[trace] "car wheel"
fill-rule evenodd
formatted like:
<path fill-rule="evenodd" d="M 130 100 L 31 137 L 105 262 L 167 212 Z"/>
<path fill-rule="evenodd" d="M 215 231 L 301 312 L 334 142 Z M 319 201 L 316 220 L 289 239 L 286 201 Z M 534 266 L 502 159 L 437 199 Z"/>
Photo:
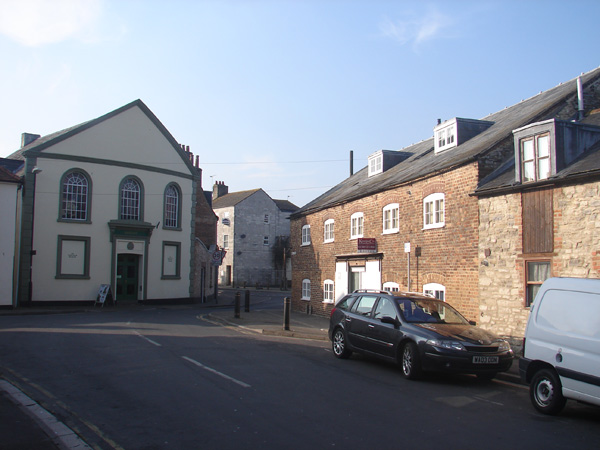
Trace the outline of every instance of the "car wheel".
<path fill-rule="evenodd" d="M 530 384 L 530 398 L 534 407 L 541 413 L 549 415 L 554 415 L 561 411 L 565 405 L 566 400 L 562 394 L 562 387 L 558 376 L 553 370 L 543 369 L 535 373 Z"/>
<path fill-rule="evenodd" d="M 332 348 L 334 355 L 338 358 L 342 359 L 346 359 L 350 357 L 352 353 L 347 347 L 346 342 L 345 336 L 343 331 L 341 328 L 337 328 L 333 335 L 332 344 Z"/>
<path fill-rule="evenodd" d="M 415 343 L 411 342 L 407 342 L 402 348 L 401 355 L 401 365 L 402 373 L 405 378 L 414 380 L 420 378 L 422 372 L 419 352 L 417 347 Z"/>

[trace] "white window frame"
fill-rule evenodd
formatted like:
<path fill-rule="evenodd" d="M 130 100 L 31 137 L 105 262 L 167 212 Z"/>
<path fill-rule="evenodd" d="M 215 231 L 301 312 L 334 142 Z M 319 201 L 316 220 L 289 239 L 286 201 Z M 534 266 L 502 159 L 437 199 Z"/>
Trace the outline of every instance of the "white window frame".
<path fill-rule="evenodd" d="M 433 295 L 434 297 L 444 301 L 446 301 L 446 289 L 444 285 L 437 283 L 428 283 L 423 286 L 423 294 L 428 295 Z"/>
<path fill-rule="evenodd" d="M 334 242 L 335 236 L 335 223 L 334 219 L 329 219 L 324 222 L 324 243 L 327 243 Z"/>
<path fill-rule="evenodd" d="M 364 233 L 364 215 L 362 212 L 358 212 L 351 215 L 350 222 L 350 239 L 362 238 Z"/>
<path fill-rule="evenodd" d="M 433 193 L 424 198 L 423 203 L 423 229 L 441 228 L 445 226 L 445 193 Z"/>
<path fill-rule="evenodd" d="M 457 124 L 455 119 L 452 120 L 439 125 L 434 128 L 434 152 L 437 153 L 457 146 Z"/>
<path fill-rule="evenodd" d="M 334 298 L 335 292 L 334 283 L 332 280 L 328 279 L 324 281 L 323 290 L 323 303 L 334 303 L 335 297 Z"/>
<path fill-rule="evenodd" d="M 383 209 L 382 215 L 383 221 L 383 234 L 398 233 L 399 231 L 399 204 L 397 203 L 387 204 Z M 395 211 L 395 218 L 393 217 Z"/>
<path fill-rule="evenodd" d="M 368 177 L 378 174 L 383 172 L 383 153 L 379 152 L 369 156 L 368 161 Z"/>
<path fill-rule="evenodd" d="M 311 292 L 311 281 L 308 279 L 303 279 L 302 282 L 302 295 L 301 300 L 310 300 Z"/>
<path fill-rule="evenodd" d="M 263 245 L 268 246 L 269 244 L 269 236 L 267 235 L 265 235 L 263 239 Z"/>
<path fill-rule="evenodd" d="M 399 292 L 399 284 L 395 282 L 385 282 L 383 285 L 383 289 L 384 291 L 393 292 Z"/>
<path fill-rule="evenodd" d="M 552 172 L 551 153 L 551 146 L 550 135 L 547 131 L 527 138 L 521 139 L 519 146 L 521 155 L 521 177 L 523 182 L 534 182 L 540 180 L 548 179 Z M 526 159 L 524 147 L 526 143 L 531 143 L 531 155 Z M 544 155 L 539 153 L 542 148 L 539 141 L 543 139 L 546 141 L 545 151 Z M 531 176 L 526 179 L 526 166 L 531 167 Z"/>
<path fill-rule="evenodd" d="M 270 222 L 270 218 L 269 214 L 264 214 L 264 222 L 265 224 L 269 224 Z"/>
<path fill-rule="evenodd" d="M 224 234 L 223 237 L 223 247 L 224 249 L 228 249 L 229 247 L 229 236 L 228 234 Z"/>
<path fill-rule="evenodd" d="M 301 245 L 303 246 L 307 246 L 311 244 L 310 225 L 304 225 L 302 228 L 302 241 Z"/>

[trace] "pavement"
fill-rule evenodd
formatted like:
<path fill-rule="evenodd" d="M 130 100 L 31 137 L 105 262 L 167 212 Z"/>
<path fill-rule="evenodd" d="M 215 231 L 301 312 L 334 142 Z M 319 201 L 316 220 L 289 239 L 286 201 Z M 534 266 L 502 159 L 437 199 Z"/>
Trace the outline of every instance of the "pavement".
<path fill-rule="evenodd" d="M 0 310 L 0 316 L 39 314 L 96 313 L 107 313 L 129 309 L 140 309 L 152 307 L 190 309 L 200 310 L 200 314 L 203 318 L 227 327 L 238 328 L 244 332 L 298 339 L 328 341 L 329 318 L 290 310 L 289 321 L 285 320 L 283 309 L 261 309 L 261 305 L 251 305 L 246 312 L 243 296 L 238 317 L 236 315 L 234 305 L 234 290 L 226 290 L 220 296 L 218 302 L 213 301 L 201 304 L 173 305 L 144 305 L 136 304 L 100 307 L 101 306 L 63 306 L 27 307 Z M 36 450 L 80 450 L 91 449 L 75 433 L 27 395 L 15 385 L 3 379 L 0 372 L 0 449 L 5 450 L 21 449 Z M 498 374 L 495 379 L 521 385 L 518 369 L 518 360 L 516 359 L 508 372 Z M 289 295 L 283 292 L 282 296 Z"/>

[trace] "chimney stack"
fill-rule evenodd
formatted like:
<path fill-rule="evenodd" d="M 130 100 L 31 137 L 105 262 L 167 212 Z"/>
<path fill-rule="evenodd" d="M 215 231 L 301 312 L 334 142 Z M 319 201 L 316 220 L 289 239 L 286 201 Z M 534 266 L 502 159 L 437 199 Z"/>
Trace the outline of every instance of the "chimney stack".
<path fill-rule="evenodd" d="M 214 201 L 218 198 L 228 194 L 228 186 L 224 184 L 224 182 L 220 181 L 222 182 L 216 181 L 213 187 L 212 201 L 213 200 Z"/>
<path fill-rule="evenodd" d="M 26 133 L 22 133 L 21 140 L 21 148 L 22 148 L 28 145 L 36 140 L 41 137 L 40 135 L 36 134 Z"/>

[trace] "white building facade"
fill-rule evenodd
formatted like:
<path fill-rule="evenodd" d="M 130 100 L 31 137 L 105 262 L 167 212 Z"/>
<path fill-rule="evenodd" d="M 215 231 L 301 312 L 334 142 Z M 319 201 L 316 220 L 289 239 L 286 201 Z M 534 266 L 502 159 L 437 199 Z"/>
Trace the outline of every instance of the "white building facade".
<path fill-rule="evenodd" d="M 110 285 L 113 298 L 117 301 L 139 301 L 189 298 L 193 295 L 194 260 L 194 210 L 201 173 L 192 163 L 190 154 L 186 153 L 149 109 L 138 100 L 95 120 L 37 139 L 11 156 L 25 159 L 25 194 L 23 204 L 22 256 L 20 268 L 19 303 L 91 301 L 96 300 L 101 285 Z"/>

